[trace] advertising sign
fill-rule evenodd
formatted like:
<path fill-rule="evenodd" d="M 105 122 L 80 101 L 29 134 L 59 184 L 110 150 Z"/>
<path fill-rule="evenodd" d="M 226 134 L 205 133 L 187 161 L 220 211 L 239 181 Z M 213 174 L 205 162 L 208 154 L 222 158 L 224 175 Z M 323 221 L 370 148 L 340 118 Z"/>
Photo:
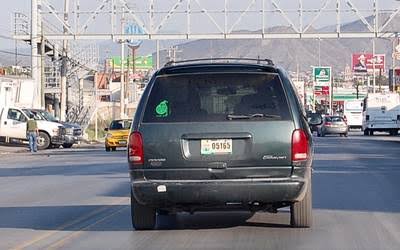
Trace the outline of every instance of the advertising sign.
<path fill-rule="evenodd" d="M 371 53 L 357 53 L 352 55 L 352 66 L 353 72 L 358 73 L 365 73 L 372 72 L 375 67 L 375 71 L 385 71 L 385 55 L 383 54 L 375 54 L 375 56 Z"/>
<path fill-rule="evenodd" d="M 393 91 L 400 92 L 400 70 L 398 67 L 396 70 L 395 68 L 394 80 L 393 77 L 393 69 L 390 69 L 389 74 L 389 87 L 390 91 Z"/>
<path fill-rule="evenodd" d="M 330 92 L 330 87 L 328 86 L 315 86 L 315 96 L 329 96 Z"/>
<path fill-rule="evenodd" d="M 153 60 L 152 55 L 147 55 L 149 56 L 137 56 L 135 59 L 135 67 L 137 70 L 146 69 L 152 69 L 153 67 Z M 114 69 L 115 70 L 119 70 L 121 67 L 121 57 L 119 56 L 114 56 L 110 61 L 110 68 Z M 128 57 L 130 58 L 125 58 L 124 62 L 124 66 L 126 69 L 133 66 L 132 63 L 132 57 Z"/>
<path fill-rule="evenodd" d="M 395 50 L 392 56 L 394 58 L 392 59 L 400 60 L 400 38 L 398 38 L 396 42 L 398 44 L 395 46 Z"/>
<path fill-rule="evenodd" d="M 331 67 L 313 67 L 313 76 L 315 84 L 316 85 L 320 86 L 325 85 L 329 86 L 331 81 L 331 71 L 332 71 Z M 320 84 L 321 83 L 323 84 Z"/>

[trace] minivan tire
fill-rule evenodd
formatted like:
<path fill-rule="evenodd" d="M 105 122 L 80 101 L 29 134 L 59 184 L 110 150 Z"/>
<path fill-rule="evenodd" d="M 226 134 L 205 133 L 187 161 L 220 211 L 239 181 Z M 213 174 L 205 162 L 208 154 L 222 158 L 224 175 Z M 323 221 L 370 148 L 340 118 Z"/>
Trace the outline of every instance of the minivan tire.
<path fill-rule="evenodd" d="M 290 223 L 292 227 L 299 228 L 307 228 L 312 226 L 312 191 L 311 178 L 308 180 L 310 180 L 306 193 L 302 201 L 296 202 L 290 205 Z"/>
<path fill-rule="evenodd" d="M 156 209 L 154 208 L 145 206 L 138 203 L 134 197 L 131 190 L 131 213 L 132 225 L 135 229 L 136 230 L 149 230 L 154 229 L 156 222 Z"/>

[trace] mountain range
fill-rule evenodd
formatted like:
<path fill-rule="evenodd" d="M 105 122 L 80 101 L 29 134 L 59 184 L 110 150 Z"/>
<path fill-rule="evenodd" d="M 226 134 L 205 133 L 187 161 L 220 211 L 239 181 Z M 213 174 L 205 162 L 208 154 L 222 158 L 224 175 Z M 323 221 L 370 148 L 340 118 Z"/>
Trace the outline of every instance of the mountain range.
<path fill-rule="evenodd" d="M 167 62 L 167 48 L 173 46 L 177 46 L 178 50 L 177 55 L 178 60 L 198 58 L 236 57 L 267 58 L 271 59 L 277 64 L 291 71 L 296 71 L 297 66 L 301 72 L 310 71 L 310 67 L 318 65 L 320 60 L 322 66 L 332 66 L 335 72 L 343 72 L 346 66 L 351 66 L 351 53 L 366 52 L 372 53 L 372 39 L 368 38 L 341 38 L 339 39 L 230 39 L 226 40 L 214 39 L 196 40 L 192 41 L 182 40 L 178 41 L 174 40 L 161 41 L 160 62 L 160 66 Z M 375 39 L 376 43 L 376 54 L 386 54 L 386 64 L 387 68 L 391 67 L 392 40 L 388 39 Z M 112 41 L 104 41 L 99 43 L 100 51 L 100 57 L 104 59 L 110 56 L 116 56 L 120 55 L 120 46 Z M 367 31 L 367 27 L 360 21 L 355 21 L 342 25 L 341 29 L 344 33 L 352 31 L 359 32 Z M 145 55 L 153 53 L 155 62 L 156 54 L 155 56 L 156 45 L 156 41 L 143 41 L 137 53 L 140 55 Z M 400 17 L 398 14 L 387 28 L 387 30 L 395 30 L 400 32 Z M 291 32 L 291 27 L 278 26 L 269 29 L 267 32 L 275 32 L 284 33 Z M 310 32 L 335 32 L 336 27 L 333 25 L 313 30 L 310 27 Z M 3 55 L 0 58 L 0 64 L 14 63 L 14 55 Z M 23 64 L 29 64 L 29 58 L 23 57 Z M 381 24 L 389 16 L 381 15 Z M 370 23 L 372 23 L 373 16 L 365 19 Z M 21 52 L 29 53 L 29 49 Z"/>

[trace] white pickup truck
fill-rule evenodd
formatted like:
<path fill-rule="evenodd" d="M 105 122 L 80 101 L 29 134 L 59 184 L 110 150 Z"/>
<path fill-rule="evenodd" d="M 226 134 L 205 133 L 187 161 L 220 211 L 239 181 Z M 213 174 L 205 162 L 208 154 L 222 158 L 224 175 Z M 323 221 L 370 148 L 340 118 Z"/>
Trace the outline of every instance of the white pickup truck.
<path fill-rule="evenodd" d="M 0 109 L 0 142 L 9 143 L 27 141 L 26 129 L 27 121 L 30 114 L 29 109 L 20 108 L 16 107 L 5 107 Z M 64 143 L 65 129 L 63 125 L 59 123 L 45 120 L 40 117 L 36 116 L 34 118 L 37 122 L 39 132 L 38 141 L 38 149 L 41 150 L 57 145 L 60 145 Z"/>
<path fill-rule="evenodd" d="M 397 135 L 400 128 L 400 98 L 399 94 L 395 93 L 374 93 L 376 94 L 369 93 L 367 97 L 364 99 L 363 112 L 363 117 L 362 128 L 364 132 L 364 135 L 373 135 L 374 131 L 388 132 L 392 135 Z"/>

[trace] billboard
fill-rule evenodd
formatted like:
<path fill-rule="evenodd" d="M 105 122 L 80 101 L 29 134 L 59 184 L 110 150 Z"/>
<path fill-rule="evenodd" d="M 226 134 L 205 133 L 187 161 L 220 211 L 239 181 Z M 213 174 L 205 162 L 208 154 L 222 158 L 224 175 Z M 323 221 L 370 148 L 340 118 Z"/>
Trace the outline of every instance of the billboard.
<path fill-rule="evenodd" d="M 329 96 L 330 92 L 330 87 L 328 86 L 315 86 L 314 91 L 314 95 L 317 96 Z"/>
<path fill-rule="evenodd" d="M 358 73 L 369 73 L 373 72 L 374 67 L 376 71 L 385 71 L 385 55 L 383 54 L 375 54 L 375 56 L 371 53 L 354 53 L 356 54 L 352 54 L 352 68 L 353 72 Z"/>
<path fill-rule="evenodd" d="M 147 55 L 149 56 L 139 56 L 135 57 L 135 68 L 138 70 L 149 70 L 153 68 L 153 60 L 152 55 Z M 113 56 L 109 62 L 109 67 L 113 69 L 114 70 L 120 70 L 121 66 L 121 57 L 119 56 L 115 56 L 114 58 Z M 132 57 L 129 57 L 124 59 L 124 68 L 128 70 L 128 67 L 132 68 L 133 64 L 132 63 Z"/>
<path fill-rule="evenodd" d="M 329 86 L 331 81 L 331 71 L 332 71 L 331 67 L 313 67 L 313 78 L 316 86 L 317 85 L 321 86 L 324 85 Z"/>
<path fill-rule="evenodd" d="M 393 69 L 390 69 L 389 72 L 389 87 L 390 91 L 393 91 L 400 92 L 400 68 L 396 68 L 398 69 L 395 69 L 394 80 L 393 77 Z"/>

